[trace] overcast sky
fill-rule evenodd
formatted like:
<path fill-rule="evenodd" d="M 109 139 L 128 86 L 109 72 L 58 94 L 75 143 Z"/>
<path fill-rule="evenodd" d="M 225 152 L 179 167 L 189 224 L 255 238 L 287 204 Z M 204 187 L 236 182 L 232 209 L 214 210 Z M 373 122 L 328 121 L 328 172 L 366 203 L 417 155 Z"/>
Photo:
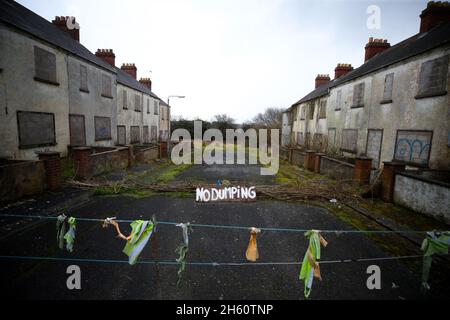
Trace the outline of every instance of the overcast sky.
<path fill-rule="evenodd" d="M 314 89 L 314 78 L 319 73 L 327 73 L 333 77 L 336 63 L 350 63 L 356 67 L 363 63 L 365 45 L 370 37 L 386 38 L 394 44 L 418 32 L 420 23 L 419 14 L 426 6 L 427 1 L 413 0 L 405 1 L 269 0 L 159 0 L 19 0 L 19 2 L 48 20 L 52 20 L 56 15 L 75 16 L 81 27 L 81 43 L 93 52 L 98 48 L 115 49 L 117 67 L 124 63 L 136 63 L 139 77 L 152 77 L 153 91 L 167 102 L 167 95 L 186 95 L 186 100 L 171 100 L 172 114 L 192 118 L 198 117 L 209 120 L 216 114 L 226 113 L 240 122 L 251 118 L 268 107 L 287 108 Z M 381 10 L 380 29 L 369 29 L 367 8 L 376 4 Z"/>

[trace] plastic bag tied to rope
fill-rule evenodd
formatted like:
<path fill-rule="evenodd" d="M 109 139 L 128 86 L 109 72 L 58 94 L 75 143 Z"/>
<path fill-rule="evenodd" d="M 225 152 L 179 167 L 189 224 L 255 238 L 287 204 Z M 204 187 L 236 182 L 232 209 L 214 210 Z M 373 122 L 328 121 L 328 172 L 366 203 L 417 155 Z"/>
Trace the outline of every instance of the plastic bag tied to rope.
<path fill-rule="evenodd" d="M 246 253 L 246 257 L 248 261 L 256 262 L 259 258 L 259 255 L 257 243 L 257 237 L 260 232 L 261 234 L 261 230 L 254 227 L 250 229 L 250 234 L 251 234 L 248 247 Z"/>
<path fill-rule="evenodd" d="M 192 231 L 192 228 L 190 227 L 190 223 L 181 223 L 176 225 L 176 226 L 182 228 L 183 242 L 180 246 L 177 247 L 176 252 L 179 256 L 176 260 L 179 264 L 180 262 L 180 267 L 177 273 L 178 276 L 177 287 L 180 287 L 181 283 L 182 276 L 185 271 L 186 267 L 186 263 L 187 255 L 189 248 L 189 231 Z"/>
<path fill-rule="evenodd" d="M 421 250 L 424 252 L 423 262 L 422 281 L 422 288 L 426 290 L 430 289 L 428 282 L 431 267 L 432 263 L 433 255 L 438 254 L 448 254 L 450 245 L 450 232 L 445 232 L 441 233 L 437 232 L 428 232 L 427 235 L 422 244 Z"/>
<path fill-rule="evenodd" d="M 155 223 L 153 221 L 149 221 L 137 220 L 131 223 L 132 233 L 127 237 L 121 233 L 120 228 L 118 224 L 115 220 L 115 218 L 106 218 L 102 226 L 106 228 L 108 225 L 112 225 L 115 227 L 119 237 L 127 242 L 123 250 L 123 251 L 129 258 L 129 264 L 134 265 L 137 263 L 139 256 L 143 250 L 150 239 L 153 232 Z"/>
<path fill-rule="evenodd" d="M 75 240 L 76 223 L 76 219 L 73 217 L 68 218 L 63 214 L 59 216 L 58 215 L 56 224 L 57 242 L 58 247 L 62 250 L 64 249 L 64 243 L 66 243 L 66 250 L 73 253 L 73 248 Z M 67 227 L 67 223 L 70 227 L 66 233 Z"/>
<path fill-rule="evenodd" d="M 305 285 L 304 292 L 305 297 L 309 298 L 311 291 L 313 283 L 314 277 L 322 280 L 321 276 L 320 267 L 318 261 L 321 257 L 321 246 L 322 244 L 325 248 L 329 243 L 321 236 L 319 231 L 315 230 L 312 230 L 305 233 L 305 237 L 309 238 L 309 243 L 308 248 L 303 261 L 299 277 L 300 280 L 304 281 Z"/>

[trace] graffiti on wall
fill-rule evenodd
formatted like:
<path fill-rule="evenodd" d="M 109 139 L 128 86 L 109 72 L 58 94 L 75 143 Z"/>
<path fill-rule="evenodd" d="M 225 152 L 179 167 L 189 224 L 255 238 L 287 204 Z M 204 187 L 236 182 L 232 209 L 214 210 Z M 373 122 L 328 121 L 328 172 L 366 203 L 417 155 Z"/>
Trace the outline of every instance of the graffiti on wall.
<path fill-rule="evenodd" d="M 399 130 L 397 134 L 396 147 L 395 152 L 394 159 L 398 161 L 425 166 L 428 165 L 431 150 L 431 146 L 433 131 L 415 131 Z"/>

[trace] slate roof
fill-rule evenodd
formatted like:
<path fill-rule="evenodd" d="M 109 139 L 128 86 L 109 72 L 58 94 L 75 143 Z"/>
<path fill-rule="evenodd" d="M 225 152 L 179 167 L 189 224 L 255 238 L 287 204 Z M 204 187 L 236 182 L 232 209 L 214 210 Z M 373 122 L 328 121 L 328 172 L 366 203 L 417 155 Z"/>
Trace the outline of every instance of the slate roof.
<path fill-rule="evenodd" d="M 74 40 L 65 32 L 61 30 L 50 22 L 16 2 L 11 0 L 0 0 L 0 21 L 5 23 L 44 41 L 63 49 L 68 52 L 107 70 L 115 73 L 115 68 L 114 68 L 102 59 L 96 56 L 80 43 Z"/>
<path fill-rule="evenodd" d="M 338 86 L 386 67 L 436 48 L 450 43 L 450 23 L 444 23 L 446 24 L 441 24 L 424 33 L 417 34 L 405 40 L 377 55 L 373 57 L 361 66 L 355 69 L 347 74 L 320 87 L 314 90 L 292 106 L 294 106 L 321 96 L 327 94 L 329 89 Z"/>

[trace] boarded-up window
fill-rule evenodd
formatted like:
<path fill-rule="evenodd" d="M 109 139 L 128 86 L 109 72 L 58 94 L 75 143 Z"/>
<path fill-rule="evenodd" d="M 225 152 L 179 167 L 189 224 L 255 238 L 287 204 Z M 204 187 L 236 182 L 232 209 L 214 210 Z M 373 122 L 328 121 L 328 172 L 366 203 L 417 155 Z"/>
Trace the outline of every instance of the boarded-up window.
<path fill-rule="evenodd" d="M 147 99 L 147 114 L 150 114 L 150 99 Z"/>
<path fill-rule="evenodd" d="M 159 105 L 158 101 L 154 101 L 154 114 L 157 115 L 159 114 Z"/>
<path fill-rule="evenodd" d="M 310 103 L 309 106 L 309 119 L 312 120 L 314 119 L 315 108 L 315 104 L 314 103 Z"/>
<path fill-rule="evenodd" d="M 130 129 L 130 140 L 131 144 L 136 144 L 140 143 L 140 127 L 138 126 L 132 126 Z"/>
<path fill-rule="evenodd" d="M 393 85 L 394 77 L 394 73 L 389 73 L 391 74 L 386 75 L 385 80 L 383 98 L 382 103 L 388 103 L 392 102 Z"/>
<path fill-rule="evenodd" d="M 356 129 L 345 129 L 342 131 L 342 135 L 341 150 L 344 151 L 351 153 L 356 153 L 357 151 L 357 144 L 358 130 Z"/>
<path fill-rule="evenodd" d="M 98 141 L 107 140 L 111 140 L 111 121 L 109 117 L 94 117 L 95 127 L 95 140 Z"/>
<path fill-rule="evenodd" d="M 123 109 L 128 109 L 128 95 L 126 90 L 124 89 L 122 90 L 123 94 Z"/>
<path fill-rule="evenodd" d="M 305 120 L 306 118 L 306 106 L 301 106 L 300 109 L 300 120 Z"/>
<path fill-rule="evenodd" d="M 56 65 L 56 55 L 48 51 L 34 45 L 35 74 L 35 80 L 47 82 L 53 84 L 57 84 Z"/>
<path fill-rule="evenodd" d="M 329 128 L 328 131 L 328 145 L 332 147 L 336 146 L 336 129 L 334 128 Z"/>
<path fill-rule="evenodd" d="M 365 83 L 361 83 L 354 86 L 353 99 L 353 106 L 351 106 L 355 108 L 358 107 L 363 107 L 364 105 L 364 97 L 365 87 Z"/>
<path fill-rule="evenodd" d="M 151 126 L 151 141 L 153 142 L 157 141 L 157 126 Z"/>
<path fill-rule="evenodd" d="M 28 112 L 18 111 L 17 116 L 20 148 L 23 149 L 37 147 L 56 145 L 55 128 L 55 123 L 54 114 L 50 113 Z"/>
<path fill-rule="evenodd" d="M 327 107 L 326 100 L 322 100 L 321 102 L 320 100 L 319 107 L 319 113 L 318 115 L 319 119 L 325 119 L 326 117 L 326 109 Z"/>
<path fill-rule="evenodd" d="M 87 71 L 87 67 L 83 65 L 80 65 L 80 91 L 88 92 L 88 84 Z"/>
<path fill-rule="evenodd" d="M 421 98 L 433 96 L 446 94 L 447 80 L 448 69 L 449 59 L 449 55 L 447 55 L 442 57 L 429 61 L 423 63 L 421 69 L 419 80 L 419 89 L 418 94 L 416 98 Z"/>
<path fill-rule="evenodd" d="M 336 100 L 336 104 L 335 109 L 336 111 L 341 110 L 342 96 L 342 90 L 338 90 L 340 91 L 337 91 Z"/>
<path fill-rule="evenodd" d="M 103 74 L 102 77 L 102 95 L 103 97 L 112 98 L 112 82 L 111 77 L 105 74 Z"/>
<path fill-rule="evenodd" d="M 397 135 L 394 159 L 395 160 L 411 164 L 414 164 L 422 166 L 427 166 L 429 161 L 433 132 L 431 131 L 398 130 Z"/>
<path fill-rule="evenodd" d="M 126 126 L 117 126 L 117 144 L 120 145 L 126 145 Z"/>
<path fill-rule="evenodd" d="M 135 94 L 135 111 L 141 111 L 141 96 L 139 94 Z"/>
<path fill-rule="evenodd" d="M 311 135 L 308 131 L 305 135 L 304 143 L 303 145 L 307 148 L 309 149 L 311 145 Z"/>
<path fill-rule="evenodd" d="M 149 128 L 148 126 L 143 126 L 143 140 L 145 144 L 146 144 L 150 143 L 150 139 Z"/>
<path fill-rule="evenodd" d="M 70 142 L 71 146 L 82 146 L 86 145 L 85 126 L 85 119 L 83 115 L 69 115 Z"/>

